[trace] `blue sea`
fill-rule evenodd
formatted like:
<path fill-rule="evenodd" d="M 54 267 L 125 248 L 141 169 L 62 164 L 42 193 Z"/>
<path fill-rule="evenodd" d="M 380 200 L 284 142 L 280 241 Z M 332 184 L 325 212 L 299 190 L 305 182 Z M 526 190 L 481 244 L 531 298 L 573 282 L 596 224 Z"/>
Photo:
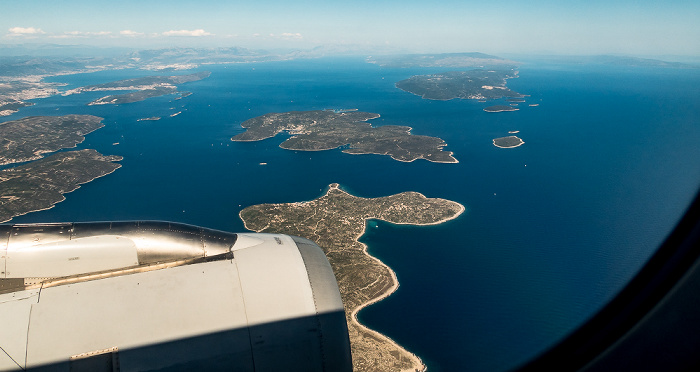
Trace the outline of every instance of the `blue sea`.
<path fill-rule="evenodd" d="M 459 202 L 467 208 L 463 215 L 442 225 L 414 227 L 369 220 L 363 241 L 372 253 L 396 271 L 401 287 L 388 298 L 363 310 L 358 316 L 364 324 L 387 335 L 423 359 L 431 371 L 493 371 L 513 368 L 547 349 L 604 305 L 642 266 L 682 214 L 700 184 L 700 70 L 567 65 L 525 61 L 517 78 L 508 80 L 508 87 L 528 96 L 516 112 L 486 113 L 482 108 L 505 101 L 483 103 L 469 100 L 429 101 L 395 88 L 394 83 L 413 75 L 446 71 L 439 68 L 392 69 L 366 63 L 360 58 L 327 58 L 323 59 L 208 66 L 176 74 L 210 70 L 210 78 L 180 86 L 193 95 L 176 101 L 174 94 L 123 105 L 85 106 L 105 92 L 43 98 L 3 120 L 35 115 L 91 114 L 104 117 L 105 127 L 86 136 L 78 148 L 93 148 L 104 154 L 123 156 L 122 169 L 82 186 L 53 208 L 14 218 L 14 223 L 107 220 L 170 220 L 230 231 L 245 231 L 237 213 L 250 204 L 308 201 L 322 195 L 330 183 L 336 182 L 353 195 L 375 198 L 410 190 Z M 287 135 L 250 143 L 231 143 L 230 137 L 241 132 L 240 122 L 266 113 L 320 109 L 357 109 L 382 115 L 372 125 L 408 125 L 415 134 L 444 138 L 459 164 L 441 164 L 420 160 L 405 164 L 380 155 L 347 155 L 340 151 L 298 152 L 278 148 Z M 63 89 L 155 74 L 149 71 L 123 70 L 53 77 L 49 80 L 68 84 Z M 491 139 L 508 135 L 515 130 L 526 144 L 512 149 L 496 148 Z M 136 121 L 151 116 L 162 116 L 160 121 Z"/>

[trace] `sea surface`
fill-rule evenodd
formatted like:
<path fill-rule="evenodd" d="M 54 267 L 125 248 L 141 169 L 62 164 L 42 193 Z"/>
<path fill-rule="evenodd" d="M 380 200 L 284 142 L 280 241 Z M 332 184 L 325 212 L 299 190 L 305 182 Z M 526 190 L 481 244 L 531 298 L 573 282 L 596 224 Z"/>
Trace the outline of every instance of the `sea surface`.
<path fill-rule="evenodd" d="M 500 100 L 483 103 L 471 100 L 429 101 L 393 87 L 396 82 L 414 75 L 447 71 L 440 68 L 392 69 L 366 63 L 360 57 L 206 66 L 195 70 L 163 73 L 178 74 L 210 70 L 210 78 L 180 86 L 193 94 L 177 101 L 175 94 L 122 105 L 85 106 L 106 92 L 94 92 L 41 99 L 2 121 L 34 115 L 92 114 L 104 117 L 105 127 L 90 134 L 78 148 L 93 148 L 104 154 L 124 156 L 120 170 L 78 188 L 53 208 L 14 218 L 11 223 L 110 220 L 170 220 L 230 231 L 245 231 L 238 211 L 252 204 L 305 201 L 319 197 L 333 181 L 355 196 L 380 197 L 410 190 L 459 202 L 467 208 L 461 217 L 440 225 L 416 227 L 369 221 L 363 239 L 370 251 L 396 271 L 401 286 L 392 296 L 361 311 L 360 322 L 385 334 L 418 355 L 432 371 L 493 371 L 513 368 L 545 350 L 603 306 L 640 268 L 668 233 L 700 186 L 700 71 L 692 70 L 548 64 L 530 60 L 522 64 L 518 78 L 507 81 L 510 89 L 529 95 L 516 112 L 486 113 L 484 107 L 507 102 Z M 380 155 L 349 155 L 337 150 L 317 152 L 288 151 L 277 147 L 288 135 L 250 143 L 231 143 L 230 137 L 241 132 L 240 122 L 266 113 L 319 109 L 357 109 L 382 115 L 372 125 L 409 125 L 415 134 L 443 137 L 459 164 L 441 164 L 420 160 L 405 164 Z M 123 70 L 53 77 L 49 80 L 68 84 L 63 89 L 155 74 L 149 71 Z M 517 130 L 525 145 L 510 149 L 495 148 L 491 140 Z M 162 116 L 160 121 L 136 121 L 151 116 Z"/>

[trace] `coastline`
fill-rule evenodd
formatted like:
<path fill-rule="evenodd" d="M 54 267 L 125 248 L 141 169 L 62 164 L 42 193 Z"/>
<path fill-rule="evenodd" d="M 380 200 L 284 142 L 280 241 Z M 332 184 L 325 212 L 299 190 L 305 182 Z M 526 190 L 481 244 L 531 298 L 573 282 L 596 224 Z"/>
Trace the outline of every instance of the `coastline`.
<path fill-rule="evenodd" d="M 275 137 L 280 133 L 285 132 L 291 136 L 277 146 L 282 149 L 294 151 L 325 151 L 343 148 L 341 152 L 352 155 L 372 154 L 377 155 L 386 155 L 394 160 L 402 162 L 411 162 L 421 159 L 436 163 L 460 163 L 454 156 L 454 152 L 443 150 L 447 143 L 441 138 L 422 135 L 413 135 L 411 126 L 397 125 L 391 125 L 375 127 L 367 121 L 379 118 L 381 114 L 359 112 L 363 114 L 371 114 L 371 117 L 360 120 L 356 120 L 352 123 L 364 123 L 370 125 L 366 127 L 358 127 L 354 125 L 342 128 L 346 133 L 327 135 L 330 140 L 321 141 L 317 138 L 313 140 L 315 146 L 300 146 L 295 140 L 302 142 L 309 136 L 321 132 L 318 128 L 325 129 L 314 120 L 310 123 L 297 124 L 293 126 L 287 124 L 272 127 L 272 131 L 260 133 L 260 128 L 278 119 L 279 115 L 330 112 L 337 114 L 336 119 L 341 117 L 350 112 L 358 112 L 358 110 L 337 112 L 326 109 L 322 111 L 318 110 L 308 111 L 293 111 L 285 113 L 270 113 L 247 120 L 239 125 L 245 130 L 229 138 L 234 142 L 253 142 Z M 428 143 L 431 147 L 429 152 L 402 137 L 398 139 L 393 135 L 394 141 L 398 141 L 394 148 L 387 146 L 382 146 L 382 140 L 386 139 L 388 129 L 397 132 L 405 133 L 405 137 L 417 138 L 421 141 L 420 145 L 425 146 L 424 142 L 440 142 L 435 144 Z M 359 142 L 368 131 L 372 135 L 369 143 Z M 407 144 L 408 149 L 403 148 L 400 144 Z M 250 124 L 250 120 L 256 120 L 254 124 Z M 337 136 L 342 140 L 338 143 Z M 441 158 L 439 161 L 431 158 Z M 262 119 L 263 124 L 258 125 Z M 248 137 L 244 136 L 252 132 Z M 352 146 L 354 141 L 356 147 Z M 381 127 L 385 131 L 380 131 Z"/>
<path fill-rule="evenodd" d="M 104 118 L 99 117 L 98 126 L 93 129 L 80 130 L 78 138 L 73 145 L 67 145 L 57 148 L 53 147 L 48 149 L 38 149 L 33 152 L 34 156 L 20 159 L 11 159 L 0 156 L 0 166 L 8 165 L 10 164 L 25 163 L 45 158 L 45 154 L 55 153 L 61 150 L 76 148 L 84 141 L 86 135 L 104 127 Z M 0 123 L 1 125 L 5 125 L 9 123 L 20 121 L 28 118 L 24 118 Z M 60 117 L 66 117 L 71 115 L 65 115 Z M 46 118 L 50 116 L 42 116 Z"/>
<path fill-rule="evenodd" d="M 494 143 L 495 146 L 501 148 L 513 148 L 518 147 L 524 144 L 524 142 L 517 145 L 513 146 L 501 146 L 497 145 Z"/>
<path fill-rule="evenodd" d="M 489 110 L 488 106 L 487 108 L 485 108 L 482 110 L 488 113 L 492 113 L 507 112 L 517 111 L 521 109 L 518 108 L 510 107 L 512 109 L 495 109 Z"/>
<path fill-rule="evenodd" d="M 414 158 L 410 160 L 398 159 L 391 155 L 389 155 L 392 159 L 400 162 L 409 163 L 413 162 L 417 160 L 424 160 L 435 163 L 452 164 L 459 163 L 458 159 L 453 156 L 454 152 L 450 151 L 449 152 L 448 156 L 454 160 L 452 161 L 440 161 L 432 160 L 422 156 Z M 355 155 L 388 155 L 386 154 L 374 153 L 370 152 L 358 153 L 350 153 L 343 150 L 341 151 L 346 154 Z M 298 151 L 327 151 L 322 149 L 318 150 L 297 150 Z M 445 144 L 443 147 L 447 145 Z M 338 148 L 333 148 L 336 149 Z"/>
<path fill-rule="evenodd" d="M 399 288 L 400 284 L 394 270 L 378 258 L 369 254 L 367 245 L 358 241 L 366 232 L 367 226 L 366 221 L 374 219 L 379 220 L 398 225 L 407 225 L 424 226 L 437 225 L 457 218 L 467 210 L 464 205 L 454 202 L 460 206 L 459 212 L 452 216 L 432 223 L 397 223 L 385 220 L 381 218 L 373 217 L 365 219 L 365 224 L 360 234 L 355 237 L 355 241 L 363 247 L 362 252 L 368 257 L 387 269 L 391 275 L 391 279 L 393 284 L 388 290 L 379 296 L 364 302 L 357 306 L 350 314 L 353 323 L 366 332 L 385 339 L 390 343 L 402 349 L 408 353 L 414 361 L 414 364 L 420 367 L 400 371 L 412 372 L 417 371 L 423 372 L 427 371 L 427 367 L 418 356 L 401 345 L 388 336 L 367 327 L 358 320 L 357 315 L 361 310 L 373 304 L 381 301 L 387 298 Z M 331 187 L 344 192 L 337 183 Z M 425 197 L 422 193 L 415 192 L 422 197 Z M 331 191 L 330 187 L 326 194 Z"/>
<path fill-rule="evenodd" d="M 31 210 L 12 216 L 8 219 L 0 222 L 0 223 L 4 223 L 12 220 L 13 218 L 35 212 L 47 210 L 54 208 L 58 204 L 66 200 L 65 195 L 77 190 L 83 185 L 91 182 L 97 179 L 108 175 L 114 172 L 118 169 L 122 167 L 122 164 L 112 162 L 117 166 L 109 172 L 99 176 L 93 178 L 84 182 L 76 184 L 74 188 L 61 193 L 61 200 L 55 202 L 45 208 L 35 209 Z M 121 159 L 116 161 L 123 160 Z"/>
<path fill-rule="evenodd" d="M 365 227 L 360 235 L 355 238 L 355 242 L 359 243 L 363 247 L 362 252 L 377 263 L 387 269 L 391 276 L 392 285 L 387 291 L 376 297 L 360 304 L 352 310 L 350 317 L 353 324 L 363 331 L 373 335 L 376 337 L 385 339 L 389 343 L 406 352 L 412 361 L 412 368 L 401 370 L 401 372 L 411 372 L 418 371 L 423 372 L 427 371 L 427 367 L 420 358 L 415 353 L 411 352 L 388 336 L 379 332 L 369 328 L 360 322 L 357 317 L 358 312 L 368 306 L 388 298 L 392 294 L 399 288 L 399 282 L 395 272 L 381 260 L 369 254 L 367 245 L 359 242 L 359 238 L 366 232 L 366 223 Z"/>

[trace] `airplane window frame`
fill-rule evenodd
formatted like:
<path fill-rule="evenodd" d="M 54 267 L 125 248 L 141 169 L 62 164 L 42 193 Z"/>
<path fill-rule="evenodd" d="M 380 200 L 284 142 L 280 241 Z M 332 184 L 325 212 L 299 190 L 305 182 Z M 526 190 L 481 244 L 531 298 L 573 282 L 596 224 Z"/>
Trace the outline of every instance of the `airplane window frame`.
<path fill-rule="evenodd" d="M 646 323 L 655 322 L 657 327 L 664 325 L 665 320 L 661 319 L 653 313 L 663 302 L 674 296 L 687 296 L 687 292 L 679 294 L 678 288 L 691 281 L 700 282 L 700 201 L 700 191 L 698 191 L 689 207 L 674 229 L 638 273 L 613 299 L 581 326 L 557 344 L 516 370 L 523 372 L 549 370 L 606 370 L 610 365 L 598 364 L 600 357 L 619 346 L 621 342 L 634 331 L 638 331 Z M 669 330 L 674 340 L 663 340 L 675 344 L 694 342 L 700 348 L 700 336 L 687 338 L 694 328 Z M 686 370 L 690 365 L 700 365 L 700 355 L 687 355 L 675 365 L 669 365 L 667 370 Z M 700 293 L 696 293 L 694 299 L 683 299 L 683 304 L 689 304 L 700 301 Z M 646 333 L 638 337 L 653 337 L 646 328 Z M 644 359 L 643 353 L 638 350 L 637 356 Z M 653 370 L 652 366 L 645 367 L 638 363 L 648 370 Z M 656 358 L 647 354 L 646 358 Z"/>

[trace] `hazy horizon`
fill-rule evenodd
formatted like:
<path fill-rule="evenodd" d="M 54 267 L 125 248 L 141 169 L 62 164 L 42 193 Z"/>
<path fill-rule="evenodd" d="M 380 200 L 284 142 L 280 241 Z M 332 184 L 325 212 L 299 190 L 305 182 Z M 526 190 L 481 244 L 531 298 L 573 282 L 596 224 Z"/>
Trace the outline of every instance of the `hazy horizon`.
<path fill-rule="evenodd" d="M 700 56 L 700 26 L 697 22 L 700 4 L 689 1 L 612 1 L 562 2 L 539 0 L 526 3 L 510 0 L 495 2 L 446 1 L 428 4 L 415 1 L 362 1 L 340 3 L 312 0 L 290 3 L 279 1 L 256 2 L 248 4 L 211 0 L 196 2 L 155 0 L 146 2 L 129 0 L 111 3 L 74 0 L 59 3 L 43 0 L 3 4 L 3 16 L 0 20 L 0 45 L 44 44 L 77 45 L 142 49 L 176 47 L 243 47 L 253 49 L 284 49 L 307 50 L 321 45 L 370 51 L 382 50 L 405 53 L 469 52 L 477 51 L 489 54 L 556 54 L 573 55 Z"/>

